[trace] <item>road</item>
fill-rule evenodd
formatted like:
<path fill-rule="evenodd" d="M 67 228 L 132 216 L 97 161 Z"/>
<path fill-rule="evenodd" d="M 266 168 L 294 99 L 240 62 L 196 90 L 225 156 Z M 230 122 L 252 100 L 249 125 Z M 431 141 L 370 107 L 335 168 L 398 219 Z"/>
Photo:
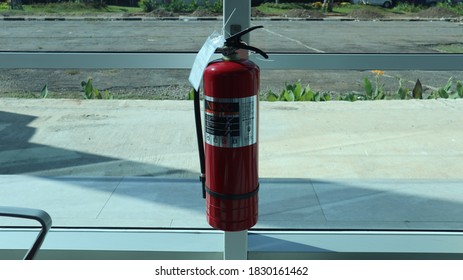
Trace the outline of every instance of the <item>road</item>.
<path fill-rule="evenodd" d="M 0 21 L 0 51 L 108 51 L 119 52 L 198 51 L 206 37 L 215 30 L 220 31 L 222 21 L 105 21 L 67 20 L 65 21 Z M 264 25 L 264 29 L 253 32 L 252 44 L 268 52 L 349 53 L 392 53 L 435 52 L 442 46 L 463 45 L 463 25 L 459 23 L 440 21 L 326 21 L 253 21 L 252 25 Z M 80 81 L 92 76 L 100 89 L 108 89 L 118 93 L 137 91 L 141 94 L 159 94 L 167 98 L 174 96 L 183 96 L 188 87 L 187 70 L 149 70 L 131 71 L 122 69 L 111 71 L 65 71 L 65 75 L 59 75 L 55 70 L 30 70 L 25 78 L 22 71 L 8 70 L 0 70 L 0 92 L 38 92 L 47 82 L 51 91 L 80 91 Z M 304 84 L 310 83 L 315 90 L 343 92 L 352 90 L 361 91 L 364 76 L 373 77 L 370 73 L 351 71 L 281 71 L 273 70 L 262 74 L 262 90 L 280 91 L 286 83 L 292 83 L 300 79 Z M 433 88 L 443 86 L 451 75 L 463 81 L 462 72 L 441 72 L 404 71 L 387 73 L 382 78 L 388 90 L 395 91 L 398 86 L 398 77 L 404 78 L 408 87 L 413 87 L 413 82 L 419 78 L 423 84 Z"/>
<path fill-rule="evenodd" d="M 221 21 L 71 21 L 0 21 L 0 51 L 197 51 L 210 33 L 221 30 Z M 253 32 L 252 39 L 255 45 L 267 51 L 314 52 L 371 52 L 375 53 L 388 52 L 436 52 L 435 47 L 439 45 L 463 44 L 463 26 L 459 23 L 440 21 L 282 21 L 253 21 L 252 25 L 264 25 L 265 30 Z"/>

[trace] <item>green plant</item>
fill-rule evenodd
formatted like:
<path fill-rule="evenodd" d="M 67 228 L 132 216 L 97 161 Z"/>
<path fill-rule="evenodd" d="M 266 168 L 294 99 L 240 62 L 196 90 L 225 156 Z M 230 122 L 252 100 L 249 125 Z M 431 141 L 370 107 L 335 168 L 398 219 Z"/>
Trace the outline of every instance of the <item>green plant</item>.
<path fill-rule="evenodd" d="M 190 2 L 189 7 L 190 10 L 195 11 L 197 8 L 198 10 L 199 5 L 197 1 L 198 0 L 194 0 Z"/>
<path fill-rule="evenodd" d="M 47 98 L 47 97 L 49 93 L 48 89 L 48 85 L 46 83 L 41 90 L 39 95 L 38 95 L 35 93 L 31 92 L 29 93 L 30 97 L 32 97 L 38 99 L 43 99 Z M 15 95 L 12 96 L 16 97 Z"/>
<path fill-rule="evenodd" d="M 141 8 L 146 12 L 151 12 L 158 8 L 158 4 L 157 4 L 156 0 L 141 0 L 139 3 L 140 8 Z"/>
<path fill-rule="evenodd" d="M 217 13 L 222 13 L 223 11 L 223 1 L 221 0 L 216 0 L 211 4 L 209 1 L 205 1 L 204 8 L 212 12 Z"/>
<path fill-rule="evenodd" d="M 352 102 L 360 100 L 365 100 L 365 95 L 354 91 L 353 92 L 349 92 L 338 96 L 336 99 L 336 100 L 341 101 L 348 101 Z"/>
<path fill-rule="evenodd" d="M 5 3 L 0 3 L 0 11 L 7 10 L 9 10 L 9 6 L 7 2 L 3 2 Z"/>
<path fill-rule="evenodd" d="M 158 9 L 164 9 L 164 10 L 176 13 L 187 13 L 192 12 L 196 10 L 200 7 L 197 0 L 194 0 L 188 3 L 182 0 L 172 0 L 167 2 L 159 3 L 155 0 L 141 0 L 138 5 L 146 12 L 151 12 Z M 212 4 L 206 1 L 203 7 L 214 11 L 222 12 L 222 0 L 217 0 Z"/>
<path fill-rule="evenodd" d="M 458 81 L 456 83 L 455 89 L 452 89 L 454 79 L 452 76 L 447 82 L 445 86 L 438 88 L 438 90 L 431 93 L 428 97 L 428 99 L 432 99 L 443 98 L 447 99 L 448 98 L 452 99 L 463 98 L 463 87 L 462 82 Z"/>
<path fill-rule="evenodd" d="M 378 70 L 374 70 L 371 72 L 375 74 L 375 85 L 374 90 L 372 84 L 368 78 L 369 77 L 365 77 L 364 80 L 365 100 L 380 100 L 385 98 L 384 89 L 384 84 L 380 84 L 380 78 L 383 74 L 384 76 L 384 71 Z"/>
<path fill-rule="evenodd" d="M 419 79 L 417 79 L 417 81 L 412 91 L 412 97 L 415 99 L 423 99 L 423 89 L 421 83 Z"/>
<path fill-rule="evenodd" d="M 364 77 L 364 92 L 359 92 L 353 91 L 337 95 L 334 100 L 343 101 L 348 101 L 375 100 L 392 99 L 407 100 L 412 98 L 417 99 L 422 99 L 424 90 L 419 79 L 416 82 L 414 87 L 411 91 L 403 85 L 403 80 L 399 77 L 399 86 L 395 92 L 388 92 L 384 89 L 384 85 L 381 81 L 381 76 L 384 76 L 384 71 L 378 70 L 371 71 L 375 76 L 375 80 L 373 84 L 368 77 Z M 315 92 L 308 84 L 304 89 L 299 81 L 294 84 L 287 84 L 280 94 L 278 94 L 272 91 L 268 91 L 266 97 L 267 101 L 327 101 L 332 100 L 331 93 Z M 452 85 L 452 77 L 447 84 L 429 97 L 430 98 L 463 98 L 463 84 L 457 81 L 455 90 L 451 89 Z"/>
<path fill-rule="evenodd" d="M 194 95 L 195 91 L 193 88 L 188 92 L 187 96 L 187 100 L 194 100 Z"/>
<path fill-rule="evenodd" d="M 403 87 L 403 81 L 400 77 L 399 80 L 399 86 L 395 94 L 395 96 L 393 96 L 393 98 L 402 100 L 409 99 L 409 92 L 408 88 Z"/>
<path fill-rule="evenodd" d="M 11 0 L 10 2 L 10 6 L 11 10 L 23 10 L 23 8 L 22 1 L 18 0 Z"/>
<path fill-rule="evenodd" d="M 316 92 L 311 89 L 309 84 L 303 89 L 300 80 L 294 84 L 287 84 L 279 95 L 270 90 L 267 94 L 267 101 L 323 101 L 327 101 L 331 100 L 331 95 L 328 93 L 324 93 Z"/>
<path fill-rule="evenodd" d="M 166 4 L 165 7 L 168 10 L 174 12 L 183 12 L 188 11 L 188 5 L 182 0 L 171 0 L 170 3 Z"/>
<path fill-rule="evenodd" d="M 258 10 L 264 14 L 277 15 L 287 14 L 288 10 L 294 9 L 298 9 L 319 10 L 321 6 L 321 2 L 319 7 L 315 6 L 312 6 L 312 4 L 298 3 L 282 3 L 278 4 L 274 3 L 263 3 L 257 7 Z"/>
<path fill-rule="evenodd" d="M 425 8 L 423 6 L 400 2 L 401 3 L 397 3 L 397 5 L 392 8 L 392 12 L 401 13 L 416 13 L 421 11 Z"/>
<path fill-rule="evenodd" d="M 48 95 L 48 88 L 47 84 L 45 84 L 41 91 L 40 98 L 45 99 Z"/>
<path fill-rule="evenodd" d="M 81 83 L 82 89 L 83 87 L 84 97 L 87 99 L 113 99 L 113 94 L 106 90 L 102 93 L 95 87 L 93 85 L 93 80 L 90 76 L 90 78 L 88 78 L 87 82 L 83 81 Z"/>
<path fill-rule="evenodd" d="M 448 1 L 446 2 L 441 2 L 437 3 L 437 7 L 440 8 L 444 9 L 459 15 L 463 15 L 463 3 L 461 2 L 454 4 L 450 3 L 453 1 Z"/>
<path fill-rule="evenodd" d="M 308 7 L 309 5 L 301 3 L 273 3 L 267 2 L 269 3 L 263 3 L 261 6 L 269 8 L 278 9 L 286 9 L 284 10 L 293 9 L 302 9 Z"/>

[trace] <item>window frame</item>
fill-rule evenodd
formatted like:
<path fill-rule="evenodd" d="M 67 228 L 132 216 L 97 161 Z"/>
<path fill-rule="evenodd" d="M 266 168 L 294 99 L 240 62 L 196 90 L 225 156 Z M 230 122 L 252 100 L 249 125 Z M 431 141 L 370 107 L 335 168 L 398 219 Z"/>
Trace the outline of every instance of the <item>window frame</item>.
<path fill-rule="evenodd" d="M 376 69 L 387 70 L 414 70 L 437 71 L 461 71 L 463 63 L 463 54 L 354 54 L 299 54 L 269 53 L 270 60 L 263 60 L 257 55 L 251 53 L 250 58 L 263 70 L 372 70 Z M 130 53 L 122 52 L 118 53 L 92 52 L 71 52 L 67 53 L 55 52 L 0 52 L 0 68 L 7 69 L 107 69 L 119 68 L 140 69 L 191 69 L 196 55 L 195 53 L 160 52 L 156 53 Z M 215 54 L 212 59 L 220 58 L 220 54 Z"/>
<path fill-rule="evenodd" d="M 327 230 L 315 231 L 301 231 L 251 230 L 247 233 L 248 245 L 244 260 L 283 260 L 308 259 L 331 260 L 374 259 L 379 260 L 390 259 L 439 259 L 444 260 L 463 259 L 463 232 L 413 231 L 331 231 Z M 216 230 L 191 230 L 118 229 L 57 228 L 52 228 L 35 259 L 50 260 L 126 260 L 130 259 L 139 260 L 176 260 L 215 260 L 226 259 L 224 249 L 225 241 L 223 232 Z M 37 234 L 36 229 L 10 229 L 0 229 L 0 260 L 21 259 Z"/>

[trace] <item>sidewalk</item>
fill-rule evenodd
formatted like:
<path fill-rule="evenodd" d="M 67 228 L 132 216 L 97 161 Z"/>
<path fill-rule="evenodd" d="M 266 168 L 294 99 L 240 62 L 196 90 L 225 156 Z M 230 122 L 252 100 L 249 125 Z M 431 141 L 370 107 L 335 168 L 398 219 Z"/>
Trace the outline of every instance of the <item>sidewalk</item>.
<path fill-rule="evenodd" d="M 463 222 L 463 100 L 411 100 L 407 101 L 274 103 L 262 102 L 260 106 L 260 154 L 259 169 L 261 180 L 259 228 L 327 228 L 462 229 Z M 145 101 L 114 100 L 110 101 L 0 99 L 0 175 L 0 204 L 43 208 L 51 213 L 55 226 L 190 227 L 208 227 L 204 217 L 204 205 L 198 181 L 199 163 L 194 129 L 193 104 L 189 101 Z"/>

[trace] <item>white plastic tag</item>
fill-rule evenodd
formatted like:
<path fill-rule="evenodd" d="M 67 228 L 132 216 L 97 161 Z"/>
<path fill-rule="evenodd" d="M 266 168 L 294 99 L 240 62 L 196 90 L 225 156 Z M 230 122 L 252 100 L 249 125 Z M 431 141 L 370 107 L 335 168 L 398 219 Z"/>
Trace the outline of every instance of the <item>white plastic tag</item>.
<path fill-rule="evenodd" d="M 223 46 L 225 42 L 224 36 L 215 31 L 208 37 L 208 38 L 205 42 L 200 50 L 196 56 L 194 63 L 189 76 L 189 81 L 198 92 L 202 77 L 205 69 L 216 49 Z"/>

